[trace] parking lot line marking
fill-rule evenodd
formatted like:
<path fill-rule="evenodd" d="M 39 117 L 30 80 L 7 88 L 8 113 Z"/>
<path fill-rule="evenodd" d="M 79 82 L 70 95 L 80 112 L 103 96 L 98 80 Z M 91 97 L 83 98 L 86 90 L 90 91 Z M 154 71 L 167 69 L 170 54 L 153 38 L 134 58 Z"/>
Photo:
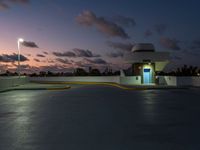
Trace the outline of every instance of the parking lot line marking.
<path fill-rule="evenodd" d="M 53 91 L 57 91 L 69 89 L 72 87 L 68 86 L 67 87 L 59 88 L 46 88 L 46 90 Z"/>

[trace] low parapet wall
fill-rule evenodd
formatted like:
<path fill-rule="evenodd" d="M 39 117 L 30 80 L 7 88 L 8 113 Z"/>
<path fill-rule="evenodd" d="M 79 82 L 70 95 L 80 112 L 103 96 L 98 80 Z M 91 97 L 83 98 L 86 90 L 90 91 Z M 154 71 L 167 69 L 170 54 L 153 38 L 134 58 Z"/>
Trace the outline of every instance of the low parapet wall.
<path fill-rule="evenodd" d="M 139 76 L 122 77 L 119 76 L 88 76 L 84 77 L 32 77 L 31 76 L 30 81 L 37 82 L 54 81 L 55 82 L 106 82 L 122 84 L 129 85 L 137 85 L 141 84 L 141 77 Z"/>
<path fill-rule="evenodd" d="M 0 90 L 3 89 L 5 89 L 19 85 L 25 84 L 25 83 L 29 82 L 29 81 L 28 77 L 22 76 L 20 78 L 18 77 L 0 77 Z"/>
<path fill-rule="evenodd" d="M 31 76 L 30 81 L 34 82 L 47 81 L 62 82 L 108 82 L 119 83 L 120 81 L 120 77 L 118 76 L 86 76 L 82 77 L 79 76 L 75 77 L 32 77 Z"/>
<path fill-rule="evenodd" d="M 182 77 L 178 76 L 179 77 L 175 76 L 158 76 L 160 86 L 161 85 L 177 86 L 196 86 L 200 87 L 200 77 L 196 76 L 180 76 Z"/>
<path fill-rule="evenodd" d="M 196 86 L 200 87 L 200 77 L 194 76 L 192 77 L 177 77 L 177 85 L 180 86 Z"/>
<path fill-rule="evenodd" d="M 167 84 L 167 85 L 172 86 L 177 86 L 177 77 L 175 76 L 165 76 L 164 78 Z"/>
<path fill-rule="evenodd" d="M 141 76 L 129 76 L 125 77 L 120 77 L 120 84 L 129 85 L 141 85 Z"/>

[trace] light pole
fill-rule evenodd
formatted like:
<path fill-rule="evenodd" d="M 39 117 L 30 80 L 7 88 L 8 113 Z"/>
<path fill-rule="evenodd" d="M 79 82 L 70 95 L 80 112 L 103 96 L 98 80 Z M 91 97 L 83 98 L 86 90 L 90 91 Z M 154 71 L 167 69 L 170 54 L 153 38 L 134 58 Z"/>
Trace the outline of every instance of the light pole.
<path fill-rule="evenodd" d="M 21 56 L 20 49 L 20 43 L 24 42 L 24 39 L 20 38 L 19 38 L 17 42 L 18 46 L 18 75 L 20 79 L 20 54 Z"/>

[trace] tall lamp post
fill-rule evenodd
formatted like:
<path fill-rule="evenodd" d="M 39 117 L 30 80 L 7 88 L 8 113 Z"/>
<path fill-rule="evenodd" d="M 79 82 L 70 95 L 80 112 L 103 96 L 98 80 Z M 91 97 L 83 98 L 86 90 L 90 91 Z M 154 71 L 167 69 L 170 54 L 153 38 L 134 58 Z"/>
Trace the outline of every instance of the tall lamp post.
<path fill-rule="evenodd" d="M 17 42 L 18 46 L 18 75 L 20 79 L 20 54 L 21 56 L 20 47 L 20 43 L 23 43 L 24 41 L 24 39 L 20 38 L 19 38 Z"/>

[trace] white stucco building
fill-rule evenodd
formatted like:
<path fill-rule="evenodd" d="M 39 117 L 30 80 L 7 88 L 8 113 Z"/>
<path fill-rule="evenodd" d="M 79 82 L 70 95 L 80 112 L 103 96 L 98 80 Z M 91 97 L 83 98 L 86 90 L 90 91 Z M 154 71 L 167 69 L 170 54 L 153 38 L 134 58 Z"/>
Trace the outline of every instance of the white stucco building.
<path fill-rule="evenodd" d="M 132 49 L 132 53 L 126 56 L 125 58 L 127 62 L 128 63 L 132 64 L 132 75 L 135 76 L 141 76 L 142 84 L 152 84 L 156 82 L 156 80 L 155 73 L 163 70 L 169 62 L 169 56 L 170 58 L 169 52 L 157 52 L 155 49 L 154 45 L 149 43 L 141 43 L 139 44 L 135 44 L 135 45 Z"/>

